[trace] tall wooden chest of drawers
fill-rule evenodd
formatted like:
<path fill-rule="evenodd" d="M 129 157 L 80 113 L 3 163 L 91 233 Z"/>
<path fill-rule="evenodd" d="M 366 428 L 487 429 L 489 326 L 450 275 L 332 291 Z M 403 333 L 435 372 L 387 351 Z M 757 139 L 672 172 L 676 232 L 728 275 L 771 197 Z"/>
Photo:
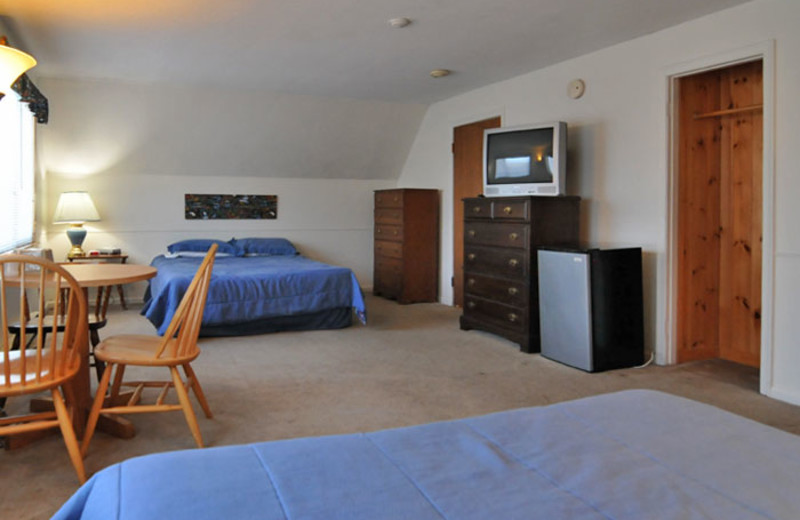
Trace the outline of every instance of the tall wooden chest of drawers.
<path fill-rule="evenodd" d="M 431 189 L 394 189 L 375 191 L 374 222 L 374 261 L 373 294 L 396 300 L 400 303 L 433 302 L 438 301 L 439 241 L 439 191 Z"/>
<path fill-rule="evenodd" d="M 476 329 L 496 334 L 519 344 L 522 351 L 529 353 L 540 352 L 538 299 L 537 246 L 577 246 L 579 239 L 579 197 L 560 196 L 556 197 L 512 197 L 464 199 L 464 310 L 459 322 L 462 330 Z"/>

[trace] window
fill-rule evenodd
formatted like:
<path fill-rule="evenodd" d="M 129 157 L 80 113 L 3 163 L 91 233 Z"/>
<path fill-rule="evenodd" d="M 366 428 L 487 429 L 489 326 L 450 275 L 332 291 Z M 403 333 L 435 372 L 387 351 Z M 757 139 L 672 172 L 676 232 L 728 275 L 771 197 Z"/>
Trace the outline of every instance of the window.
<path fill-rule="evenodd" d="M 6 94 L 0 101 L 0 223 L 0 253 L 32 243 L 34 227 L 34 148 L 35 122 L 27 104 L 19 102 L 19 96 L 13 91 Z"/>

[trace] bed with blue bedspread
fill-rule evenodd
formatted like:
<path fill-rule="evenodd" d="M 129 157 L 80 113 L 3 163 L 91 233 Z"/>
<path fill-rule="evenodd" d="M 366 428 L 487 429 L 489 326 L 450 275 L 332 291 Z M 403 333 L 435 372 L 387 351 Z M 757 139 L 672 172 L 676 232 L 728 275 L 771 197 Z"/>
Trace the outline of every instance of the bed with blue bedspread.
<path fill-rule="evenodd" d="M 366 312 L 362 291 L 352 270 L 315 261 L 298 254 L 292 245 L 284 239 L 246 239 L 247 244 L 260 244 L 261 249 L 242 246 L 243 240 L 229 242 L 202 240 L 183 241 L 170 245 L 167 255 L 158 255 L 150 264 L 158 269 L 156 277 L 150 280 L 142 312 L 154 325 L 160 335 L 165 332 L 179 303 L 211 242 L 221 245 L 215 260 L 200 335 L 205 336 L 247 335 L 288 330 L 307 330 L 343 328 L 351 325 L 354 310 L 361 322 L 366 322 Z M 263 245 L 267 242 L 272 246 L 268 249 Z M 259 254 L 252 251 L 265 251 Z"/>
<path fill-rule="evenodd" d="M 53 518 L 58 520 L 229 519 L 296 520 L 455 519 L 636 520 L 683 519 L 757 520 L 800 519 L 800 438 L 704 404 L 653 391 L 633 390 L 540 407 L 502 412 L 484 416 L 369 433 L 307 438 L 157 454 L 131 459 L 102 470 L 81 487 Z"/>

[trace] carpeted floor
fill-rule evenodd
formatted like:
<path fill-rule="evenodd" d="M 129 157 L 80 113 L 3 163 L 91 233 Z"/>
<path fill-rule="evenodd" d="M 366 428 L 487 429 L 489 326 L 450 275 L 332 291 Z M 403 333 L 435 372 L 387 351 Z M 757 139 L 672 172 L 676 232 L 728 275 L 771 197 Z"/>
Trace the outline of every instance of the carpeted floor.
<path fill-rule="evenodd" d="M 764 397 L 758 393 L 758 370 L 722 361 L 701 362 L 669 367 L 651 366 L 590 375 L 538 356 L 520 353 L 517 346 L 490 334 L 458 330 L 458 309 L 436 304 L 399 305 L 393 302 L 368 296 L 369 325 L 334 331 L 316 331 L 201 340 L 203 352 L 194 365 L 215 415 L 211 421 L 198 414 L 206 445 L 215 446 L 286 438 L 381 429 L 476 415 L 500 410 L 539 405 L 630 388 L 652 388 L 702 401 L 800 435 L 800 408 Z M 59 434 L 50 436 L 22 449 L 0 453 L 0 501 L 3 518 L 24 519 L 47 518 L 79 487 Z M 90 474 L 108 465 L 133 456 L 162 451 L 194 448 L 194 444 L 181 413 L 137 415 L 131 418 L 138 430 L 135 439 L 120 440 L 99 432 L 93 440 L 85 463 Z M 135 332 L 152 334 L 154 328 L 133 310 L 113 312 L 101 335 Z M 25 406 L 25 401 L 9 403 L 9 409 Z"/>

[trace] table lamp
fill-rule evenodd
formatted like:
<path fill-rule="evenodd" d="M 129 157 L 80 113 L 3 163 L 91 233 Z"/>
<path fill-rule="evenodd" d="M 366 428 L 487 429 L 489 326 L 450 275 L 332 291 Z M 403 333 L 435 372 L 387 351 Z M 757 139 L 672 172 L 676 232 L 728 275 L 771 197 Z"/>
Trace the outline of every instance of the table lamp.
<path fill-rule="evenodd" d="M 73 191 L 61 193 L 54 215 L 54 223 L 58 224 L 65 223 L 71 224 L 71 227 L 66 232 L 72 246 L 68 254 L 68 258 L 85 256 L 85 252 L 82 250 L 81 246 L 86 236 L 87 232 L 83 225 L 84 222 L 90 222 L 99 221 L 100 217 L 88 192 L 82 191 Z"/>

